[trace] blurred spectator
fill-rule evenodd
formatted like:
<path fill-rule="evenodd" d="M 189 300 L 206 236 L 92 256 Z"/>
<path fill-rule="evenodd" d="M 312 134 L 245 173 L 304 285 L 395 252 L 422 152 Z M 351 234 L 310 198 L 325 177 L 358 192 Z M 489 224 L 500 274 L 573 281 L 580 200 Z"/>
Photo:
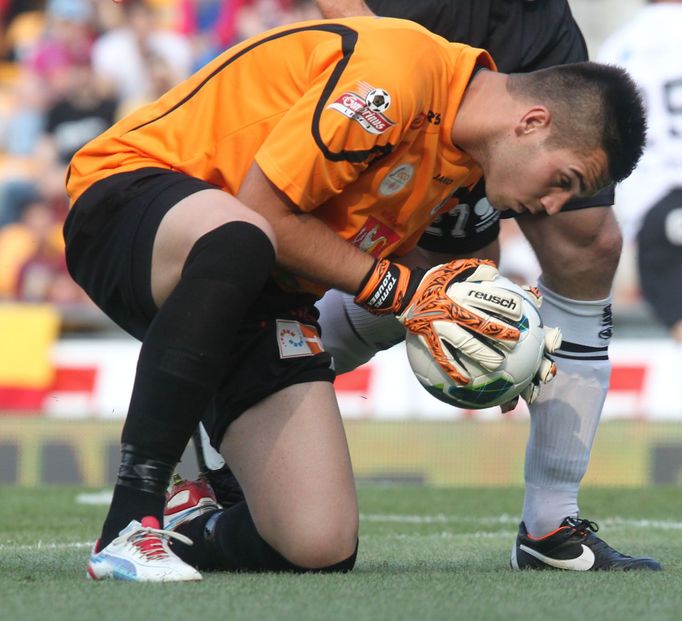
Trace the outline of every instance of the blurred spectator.
<path fill-rule="evenodd" d="M 11 63 L 22 59 L 44 30 L 44 12 L 45 0 L 0 0 L 0 59 Z"/>
<path fill-rule="evenodd" d="M 23 178 L 19 177 L 0 183 L 0 232 L 4 226 L 17 222 L 20 218 L 25 208 L 31 203 L 39 199 L 39 192 L 36 183 L 28 175 Z"/>
<path fill-rule="evenodd" d="M 313 3 L 306 0 L 300 1 L 272 0 L 250 0 L 244 4 L 237 17 L 237 38 L 241 40 L 255 35 L 264 30 L 295 21 L 306 19 L 320 18 L 320 15 Z"/>
<path fill-rule="evenodd" d="M 44 29 L 29 49 L 25 50 L 21 62 L 21 71 L 5 90 L 5 106 L 0 124 L 0 143 L 4 157 L 0 166 L 0 179 L 12 187 L 0 189 L 0 222 L 12 221 L 18 216 L 24 197 L 32 193 L 30 186 L 45 171 L 40 168 L 35 157 L 44 128 L 47 109 L 66 95 L 71 86 L 70 79 L 71 68 L 88 57 L 93 35 L 90 22 L 92 12 L 89 0 L 49 0 L 47 4 Z"/>
<path fill-rule="evenodd" d="M 237 40 L 237 15 L 250 0 L 177 0 L 177 27 L 180 32 L 192 40 L 194 63 L 194 69 L 199 68 Z"/>
<path fill-rule="evenodd" d="M 26 203 L 35 199 L 38 193 L 34 183 L 39 173 L 35 156 L 38 142 L 43 130 L 46 101 L 45 90 L 41 82 L 22 72 L 15 80 L 8 85 L 3 93 L 3 105 L 0 114 L 0 226 L 18 219 Z"/>
<path fill-rule="evenodd" d="M 42 83 L 49 101 L 64 95 L 67 87 L 66 74 L 71 65 L 82 62 L 83 58 L 88 58 L 94 37 L 93 20 L 94 14 L 90 0 L 48 0 L 46 15 L 46 25 L 43 35 L 32 50 L 27 60 L 27 67 L 31 74 Z"/>
<path fill-rule="evenodd" d="M 146 61 L 146 66 L 148 82 L 144 93 L 141 93 L 137 98 L 131 97 L 120 102 L 116 114 L 117 119 L 127 115 L 143 105 L 155 100 L 176 84 L 177 77 L 176 74 L 165 59 L 156 55 L 151 55 Z"/>
<path fill-rule="evenodd" d="M 177 30 L 188 37 L 192 42 L 195 71 L 228 47 L 250 36 L 270 28 L 294 21 L 321 18 L 320 14 L 312 0 L 176 0 L 169 3 L 174 6 L 175 18 L 171 20 Z"/>
<path fill-rule="evenodd" d="M 623 271 L 632 275 L 659 318 L 682 343 L 682 0 L 652 1 L 636 13 L 633 19 L 606 41 L 599 54 L 600 60 L 623 66 L 629 71 L 642 90 L 647 105 L 648 129 L 647 147 L 637 169 L 616 190 L 616 213 L 622 225 L 626 247 L 622 258 Z M 639 260 L 637 265 L 635 248 L 639 239 Z"/>
<path fill-rule="evenodd" d="M 63 95 L 54 102 L 46 111 L 45 129 L 40 146 L 45 163 L 59 167 L 62 177 L 69 162 L 78 149 L 111 126 L 114 122 L 118 99 L 108 95 L 95 78 L 89 57 L 83 57 L 70 66 L 64 77 L 66 88 Z"/>
<path fill-rule="evenodd" d="M 41 261 L 57 267 L 63 259 L 63 242 L 61 234 L 61 220 L 47 202 L 37 199 L 25 208 L 19 220 L 0 229 L 0 264 L 3 268 L 0 272 L 0 299 L 5 298 L 23 299 L 24 293 L 28 294 L 31 287 L 35 292 L 38 288 L 28 280 L 27 266 L 32 262 Z M 47 288 L 42 286 L 43 291 Z"/>
<path fill-rule="evenodd" d="M 188 39 L 177 33 L 161 29 L 156 22 L 157 16 L 153 7 L 143 0 L 128 0 L 120 6 L 125 22 L 119 27 L 103 34 L 96 40 L 93 49 L 93 67 L 98 78 L 108 85 L 113 93 L 122 101 L 131 100 L 151 100 L 154 96 L 150 67 L 160 59 L 164 60 L 171 74 L 171 83 L 175 84 L 189 75 L 192 67 L 192 52 Z"/>
<path fill-rule="evenodd" d="M 0 143 L 3 152 L 8 156 L 20 158 L 30 157 L 34 152 L 44 124 L 44 112 L 47 104 L 46 89 L 42 83 L 26 73 L 21 73 L 9 87 L 5 96 L 5 107 L 1 124 L 2 132 Z"/>

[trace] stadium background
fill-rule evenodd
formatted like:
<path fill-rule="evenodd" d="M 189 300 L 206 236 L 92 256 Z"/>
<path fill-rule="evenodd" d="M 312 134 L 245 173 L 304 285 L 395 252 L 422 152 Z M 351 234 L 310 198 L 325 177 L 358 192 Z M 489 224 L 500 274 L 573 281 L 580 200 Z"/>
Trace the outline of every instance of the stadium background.
<path fill-rule="evenodd" d="M 132 383 L 138 344 L 125 336 L 89 304 L 65 276 L 58 231 L 65 207 L 60 183 L 64 165 L 55 152 L 60 133 L 46 121 L 55 104 L 80 83 L 85 92 L 101 79 L 104 90 L 87 94 L 116 102 L 116 115 L 153 96 L 151 90 L 132 91 L 92 69 L 78 50 L 60 48 L 65 27 L 70 42 L 104 37 L 120 26 L 120 10 L 110 1 L 67 0 L 12 2 L 1 0 L 2 27 L 0 89 L 0 483 L 27 486 L 77 482 L 94 487 L 112 484 L 118 457 L 118 438 Z M 362 480 L 469 486 L 522 484 L 524 449 L 529 416 L 523 406 L 503 417 L 498 410 L 474 412 L 449 409 L 426 394 L 413 380 L 401 348 L 395 348 L 336 381 L 357 477 Z M 615 337 L 611 349 L 614 376 L 585 484 L 624 486 L 682 483 L 682 381 L 682 351 L 656 322 L 639 297 L 638 286 L 626 261 L 619 272 L 614 302 Z M 180 0 L 149 0 L 158 11 L 158 21 L 147 34 L 151 37 L 169 33 L 186 48 L 193 69 L 216 46 L 277 24 L 316 15 L 313 3 L 281 0 L 234 0 L 232 14 L 218 33 L 187 17 L 193 3 Z M 572 0 L 571 5 L 594 57 L 603 39 L 625 21 L 642 3 L 638 0 Z M 533 264 L 512 223 L 503 232 L 503 270 L 527 280 L 535 278 Z M 188 68 L 181 58 L 165 58 L 165 65 L 155 56 L 146 68 L 158 89 Z M 189 475 L 195 468 L 192 452 L 187 452 L 180 469 Z M 175 11 L 184 7 L 183 20 Z"/>

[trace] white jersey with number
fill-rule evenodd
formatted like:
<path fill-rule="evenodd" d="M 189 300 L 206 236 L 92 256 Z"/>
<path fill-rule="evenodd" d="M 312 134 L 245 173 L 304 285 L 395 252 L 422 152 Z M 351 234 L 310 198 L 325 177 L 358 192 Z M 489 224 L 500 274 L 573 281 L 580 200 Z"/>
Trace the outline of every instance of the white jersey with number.
<path fill-rule="evenodd" d="M 640 163 L 631 176 L 618 186 L 616 193 L 616 211 L 626 239 L 632 240 L 637 233 L 644 213 L 674 187 L 682 187 L 682 3 L 654 3 L 641 9 L 627 25 L 607 39 L 599 53 L 599 61 L 622 66 L 627 69 L 642 90 L 647 109 L 648 130 L 647 147 Z"/>

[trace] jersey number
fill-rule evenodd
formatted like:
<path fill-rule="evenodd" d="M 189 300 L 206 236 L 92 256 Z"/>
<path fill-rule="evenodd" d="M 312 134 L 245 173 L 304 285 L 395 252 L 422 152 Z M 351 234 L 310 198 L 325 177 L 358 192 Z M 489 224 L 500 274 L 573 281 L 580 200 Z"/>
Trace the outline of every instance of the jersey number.
<path fill-rule="evenodd" d="M 465 203 L 457 205 L 450 210 L 449 213 L 453 218 L 454 222 L 451 228 L 450 235 L 454 238 L 461 238 L 467 236 L 466 227 L 470 212 L 470 206 Z"/>

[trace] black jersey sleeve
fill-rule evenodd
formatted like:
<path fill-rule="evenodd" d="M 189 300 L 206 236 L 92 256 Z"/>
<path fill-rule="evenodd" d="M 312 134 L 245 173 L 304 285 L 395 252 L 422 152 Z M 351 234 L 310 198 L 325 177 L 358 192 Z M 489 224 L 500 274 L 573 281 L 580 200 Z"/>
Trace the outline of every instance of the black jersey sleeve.
<path fill-rule="evenodd" d="M 588 60 L 588 54 L 583 35 L 573 17 L 567 0 L 365 0 L 370 9 L 379 15 L 410 19 L 451 41 L 461 42 L 488 50 L 495 60 L 499 70 L 505 73 L 531 71 L 551 66 Z"/>

